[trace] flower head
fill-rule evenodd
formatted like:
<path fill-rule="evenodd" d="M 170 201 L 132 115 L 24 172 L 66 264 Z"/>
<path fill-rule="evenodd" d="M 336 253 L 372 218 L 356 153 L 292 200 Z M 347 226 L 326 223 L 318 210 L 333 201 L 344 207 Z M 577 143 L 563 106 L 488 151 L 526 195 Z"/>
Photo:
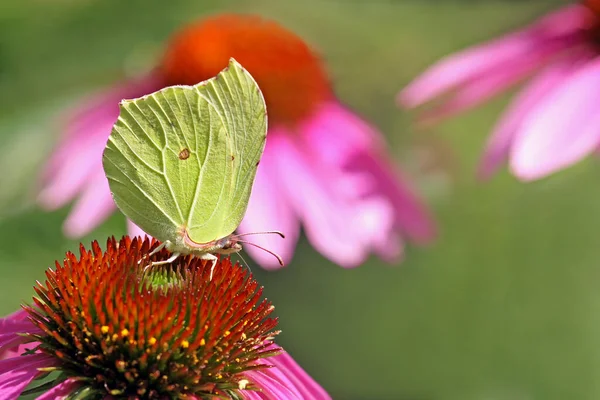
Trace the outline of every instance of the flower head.
<path fill-rule="evenodd" d="M 157 241 L 125 238 L 120 241 L 109 240 L 105 252 L 94 242 L 90 251 L 81 246 L 79 258 L 68 252 L 64 262 L 47 271 L 45 284 L 37 283 L 33 306 L 24 306 L 24 310 L 0 321 L 0 393 L 3 399 L 21 393 L 30 382 L 50 372 L 58 372 L 51 381 L 39 389 L 79 395 L 83 398 L 140 398 L 154 399 L 171 398 L 190 399 L 211 396 L 218 398 L 306 398 L 300 393 L 314 391 L 328 397 L 293 361 L 283 358 L 282 364 L 293 366 L 288 370 L 278 370 L 274 361 L 282 351 L 273 342 L 277 320 L 270 315 L 274 307 L 266 300 L 261 300 L 262 289 L 247 271 L 227 258 L 219 259 L 216 264 L 193 257 L 182 257 L 169 265 L 147 267 L 151 261 L 167 256 L 165 249 L 148 258 Z M 289 384 L 294 379 L 308 384 Z"/>
<path fill-rule="evenodd" d="M 242 16 L 226 14 L 191 24 L 175 34 L 168 45 L 159 70 L 166 85 L 174 85 L 181 84 L 192 85 L 217 75 L 232 55 L 251 73 L 260 86 L 266 101 L 270 123 L 295 125 L 300 121 L 311 116 L 320 104 L 331 99 L 332 94 L 328 79 L 319 59 L 302 39 L 277 23 L 254 16 Z"/>
<path fill-rule="evenodd" d="M 65 224 L 65 231 L 70 236 L 79 236 L 91 230 L 115 209 L 101 168 L 101 155 L 112 124 L 118 115 L 117 102 L 123 97 L 137 97 L 168 85 L 193 84 L 211 77 L 225 67 L 230 57 L 234 57 L 253 75 L 264 94 L 269 115 L 268 141 L 259 168 L 246 216 L 240 227 L 241 232 L 257 232 L 276 229 L 285 233 L 287 240 L 281 241 L 269 236 L 256 236 L 256 244 L 279 253 L 287 263 L 291 259 L 302 225 L 310 241 L 321 253 L 342 266 L 351 267 L 361 264 L 372 251 L 389 260 L 401 257 L 404 238 L 421 243 L 430 241 L 434 235 L 434 226 L 425 208 L 388 160 L 383 140 L 375 129 L 337 101 L 320 59 L 300 37 L 276 23 L 255 16 L 218 15 L 192 24 L 174 34 L 154 72 L 134 83 L 118 87 L 78 113 L 68 128 L 68 134 L 49 163 L 40 197 L 40 203 L 51 210 L 79 197 Z M 247 250 L 266 268 L 280 267 L 276 260 L 253 248 Z M 132 224 L 129 233 L 142 234 Z"/>
<path fill-rule="evenodd" d="M 448 56 L 432 66 L 407 86 L 397 98 L 406 107 L 416 107 L 444 94 L 450 94 L 437 106 L 423 115 L 425 119 L 431 121 L 463 111 L 482 102 L 515 84 L 535 72 L 535 74 L 514 100 L 497 124 L 487 144 L 480 167 L 480 175 L 485 178 L 493 174 L 507 158 L 513 173 L 520 179 L 531 180 L 540 178 L 573 164 L 600 146 L 600 121 L 595 106 L 600 99 L 600 94 L 596 89 L 600 83 L 600 3 L 596 0 L 586 0 L 579 4 L 566 6 L 541 18 L 528 27 L 491 42 Z"/>

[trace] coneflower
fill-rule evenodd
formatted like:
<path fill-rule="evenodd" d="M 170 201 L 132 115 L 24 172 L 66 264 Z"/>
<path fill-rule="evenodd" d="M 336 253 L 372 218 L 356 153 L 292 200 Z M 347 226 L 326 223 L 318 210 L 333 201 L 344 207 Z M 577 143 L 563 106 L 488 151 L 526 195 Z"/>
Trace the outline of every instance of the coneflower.
<path fill-rule="evenodd" d="M 89 251 L 81 245 L 79 257 L 68 252 L 63 262 L 46 271 L 46 281 L 35 286 L 36 295 L 31 305 L 24 306 L 23 310 L 0 320 L 0 398 L 15 399 L 23 393 L 37 393 L 40 399 L 70 398 L 83 399 L 123 398 L 128 399 L 329 399 L 328 395 L 273 341 L 277 319 L 271 316 L 274 306 L 262 296 L 262 289 L 246 269 L 222 257 L 215 263 L 188 256 L 167 265 L 148 267 L 152 261 L 168 257 L 165 250 L 147 257 L 159 242 L 126 237 L 121 240 L 109 239 L 105 251 L 95 241 Z"/>

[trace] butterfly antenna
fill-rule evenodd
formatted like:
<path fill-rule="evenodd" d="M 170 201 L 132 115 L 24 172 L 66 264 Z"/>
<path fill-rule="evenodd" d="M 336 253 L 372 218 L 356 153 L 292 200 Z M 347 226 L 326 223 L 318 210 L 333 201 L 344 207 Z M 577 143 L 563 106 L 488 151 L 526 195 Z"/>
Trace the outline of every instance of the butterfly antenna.
<path fill-rule="evenodd" d="M 260 249 L 270 254 L 276 258 L 281 266 L 284 266 L 284 264 L 283 260 L 279 255 L 274 252 L 267 249 L 261 246 L 251 242 L 243 241 L 237 241 L 240 243 L 250 245 Z"/>
<path fill-rule="evenodd" d="M 280 236 L 281 238 L 285 238 L 285 236 L 282 232 L 278 231 L 263 231 L 261 232 L 254 232 L 239 234 L 232 235 L 233 238 L 238 238 L 251 235 L 266 234 L 276 234 Z"/>
<path fill-rule="evenodd" d="M 246 267 L 247 267 L 250 272 L 252 272 L 250 267 L 248 263 L 247 263 L 245 259 L 239 251 L 238 253 L 236 253 L 241 259 Z"/>

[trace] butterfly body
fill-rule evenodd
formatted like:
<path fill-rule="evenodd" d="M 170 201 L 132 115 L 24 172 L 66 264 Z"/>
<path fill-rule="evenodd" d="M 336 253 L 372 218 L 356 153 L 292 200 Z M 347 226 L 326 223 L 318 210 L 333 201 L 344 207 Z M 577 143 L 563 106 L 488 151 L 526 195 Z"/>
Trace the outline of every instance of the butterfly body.
<path fill-rule="evenodd" d="M 165 248 L 173 253 L 177 253 L 185 255 L 190 254 L 201 257 L 207 254 L 230 254 L 238 252 L 242 249 L 242 245 L 238 241 L 236 235 L 232 234 L 218 239 L 203 243 L 198 243 L 192 240 L 184 228 L 174 241 L 166 240 L 165 242 Z"/>

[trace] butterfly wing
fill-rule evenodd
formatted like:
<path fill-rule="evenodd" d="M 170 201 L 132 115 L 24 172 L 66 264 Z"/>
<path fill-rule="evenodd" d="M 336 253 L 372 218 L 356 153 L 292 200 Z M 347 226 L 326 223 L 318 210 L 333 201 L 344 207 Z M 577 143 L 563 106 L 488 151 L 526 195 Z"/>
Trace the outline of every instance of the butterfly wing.
<path fill-rule="evenodd" d="M 147 233 L 162 241 L 173 241 L 185 231 L 193 242 L 204 243 L 224 237 L 236 230 L 245 213 L 257 167 L 264 148 L 267 127 L 265 103 L 257 84 L 248 72 L 232 58 L 228 67 L 216 77 L 192 86 L 178 86 L 166 88 L 142 98 L 120 102 L 120 116 L 112 129 L 103 157 L 103 164 L 115 202 L 121 211 Z"/>

